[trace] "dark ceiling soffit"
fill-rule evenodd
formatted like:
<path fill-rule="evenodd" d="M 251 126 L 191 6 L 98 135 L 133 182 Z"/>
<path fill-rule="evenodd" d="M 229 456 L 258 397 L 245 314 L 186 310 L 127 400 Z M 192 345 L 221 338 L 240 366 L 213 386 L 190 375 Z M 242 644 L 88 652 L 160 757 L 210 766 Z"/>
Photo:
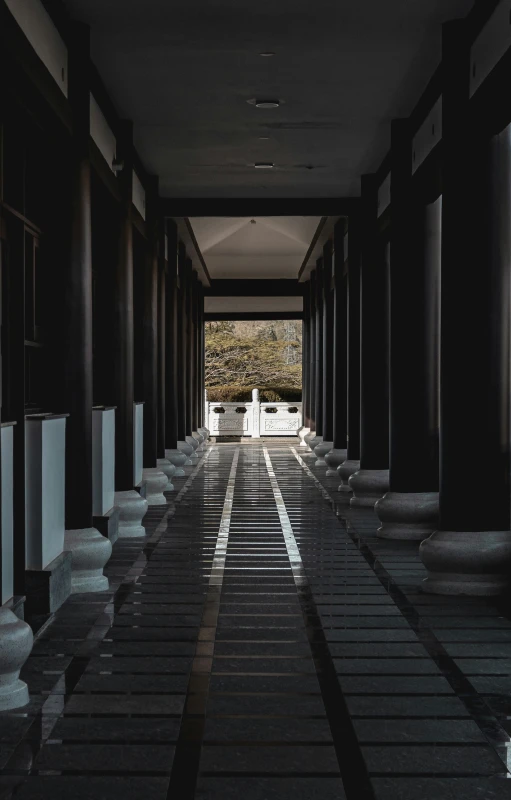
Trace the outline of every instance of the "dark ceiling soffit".
<path fill-rule="evenodd" d="M 184 220 L 186 226 L 191 240 L 206 277 L 211 286 L 212 280 L 204 258 L 197 240 L 188 216 Z"/>
<path fill-rule="evenodd" d="M 304 290 L 304 284 L 300 284 L 296 279 L 213 279 L 209 288 L 205 288 L 205 296 L 238 297 L 280 297 L 303 296 Z"/>
<path fill-rule="evenodd" d="M 327 216 L 323 216 L 320 221 L 314 235 L 310 245 L 300 268 L 298 275 L 298 281 L 299 281 L 305 270 L 317 244 L 323 230 L 326 224 L 328 218 Z"/>
<path fill-rule="evenodd" d="M 292 198 L 288 199 L 262 198 L 222 199 L 162 198 L 162 212 L 167 217 L 212 217 L 311 216 L 349 216 L 358 205 L 358 198 L 353 197 L 345 198 Z"/>
<path fill-rule="evenodd" d="M 206 322 L 221 321 L 244 321 L 301 320 L 303 319 L 303 311 L 289 312 L 231 312 L 205 313 L 204 318 Z"/>

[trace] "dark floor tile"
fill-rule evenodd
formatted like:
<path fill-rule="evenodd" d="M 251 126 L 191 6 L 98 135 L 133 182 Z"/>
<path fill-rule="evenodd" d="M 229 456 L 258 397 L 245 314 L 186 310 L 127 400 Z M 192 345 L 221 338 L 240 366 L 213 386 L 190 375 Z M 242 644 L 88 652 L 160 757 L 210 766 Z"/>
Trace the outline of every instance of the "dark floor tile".
<path fill-rule="evenodd" d="M 168 778 L 136 777 L 78 777 L 64 776 L 58 777 L 46 776 L 44 777 L 29 777 L 16 795 L 16 800 L 115 800 L 120 797 L 124 800 L 167 800 Z"/>
<path fill-rule="evenodd" d="M 263 742 L 331 742 L 332 738 L 330 727 L 326 719 L 254 719 L 249 717 L 241 719 L 229 719 L 213 718 L 206 721 L 204 740 L 207 743 L 218 741 L 241 742 L 246 741 Z"/>
<path fill-rule="evenodd" d="M 486 744 L 487 740 L 476 723 L 468 719 L 461 720 L 421 719 L 354 719 L 353 723 L 357 737 L 360 742 L 405 743 L 467 743 L 482 742 Z"/>
<path fill-rule="evenodd" d="M 248 778 L 241 775 L 235 778 L 200 778 L 195 793 L 196 800 L 238 800 L 242 797 L 246 800 L 345 800 L 344 790 L 340 778 Z"/>
<path fill-rule="evenodd" d="M 184 695 L 167 695 L 89 694 L 75 695 L 70 698 L 65 708 L 65 714 L 83 713 L 88 714 L 114 714 L 118 715 L 129 714 L 152 715 L 159 716 L 163 714 L 181 714 L 184 704 Z"/>
<path fill-rule="evenodd" d="M 37 770 L 52 770 L 86 772 L 99 772 L 110 771 L 118 773 L 127 772 L 170 773 L 174 752 L 174 747 L 167 745 L 153 744 L 149 745 L 81 744 L 46 744 L 42 749 L 34 765 Z"/>
<path fill-rule="evenodd" d="M 373 778 L 371 782 L 375 791 L 376 800 L 509 800 L 511 796 L 511 781 L 501 778 L 450 778 L 401 777 L 397 778 Z"/>
<path fill-rule="evenodd" d="M 324 772 L 338 773 L 338 764 L 334 748 L 327 745 L 320 745 L 307 747 L 298 745 L 286 746 L 241 746 L 237 745 L 227 746 L 211 746 L 205 745 L 202 750 L 200 768 L 202 772 L 258 772 L 262 773 L 281 772 L 311 773 Z"/>

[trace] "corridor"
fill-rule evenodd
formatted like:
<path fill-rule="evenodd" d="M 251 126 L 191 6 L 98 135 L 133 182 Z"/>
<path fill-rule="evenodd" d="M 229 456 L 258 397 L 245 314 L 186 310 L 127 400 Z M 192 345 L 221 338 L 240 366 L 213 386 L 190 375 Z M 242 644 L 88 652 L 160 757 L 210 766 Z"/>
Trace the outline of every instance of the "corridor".
<path fill-rule="evenodd" d="M 510 717 L 511 617 L 505 600 L 425 595 L 417 588 L 426 573 L 413 543 L 377 540 L 375 512 L 340 504 L 336 480 L 313 468 L 315 457 L 293 438 L 209 444 L 196 466 L 187 468 L 167 506 L 151 506 L 145 521 L 147 537 L 118 539 L 105 571 L 111 581 L 109 592 L 72 595 L 40 634 L 21 675 L 29 684 L 30 705 L 2 715 L 0 722 L 2 772 L 0 797 L 21 799 L 124 800 L 274 800 L 437 800 L 511 798 L 507 765 Z"/>

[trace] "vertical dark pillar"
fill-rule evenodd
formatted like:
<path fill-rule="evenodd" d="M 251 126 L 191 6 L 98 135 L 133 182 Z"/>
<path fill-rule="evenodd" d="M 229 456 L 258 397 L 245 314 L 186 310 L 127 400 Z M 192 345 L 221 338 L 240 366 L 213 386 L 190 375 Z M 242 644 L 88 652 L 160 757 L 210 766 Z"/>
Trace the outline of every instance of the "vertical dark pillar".
<path fill-rule="evenodd" d="M 158 389 L 157 412 L 157 459 L 165 459 L 166 413 L 166 282 L 167 262 L 165 256 L 165 223 L 163 218 L 159 215 L 158 220 L 158 290 L 157 299 L 158 321 Z"/>
<path fill-rule="evenodd" d="M 177 275 L 178 259 L 178 250 L 177 227 L 173 220 L 169 220 L 166 225 L 168 244 L 168 272 L 166 277 L 165 300 L 165 451 L 175 451 L 182 432 L 179 428 L 180 410 L 179 393 L 180 381 L 179 364 L 181 339 L 179 324 Z"/>
<path fill-rule="evenodd" d="M 191 332 L 192 342 L 192 431 L 197 432 L 199 425 L 199 390 L 198 392 L 199 379 L 198 368 L 199 370 L 198 347 L 198 288 L 199 284 L 197 272 L 192 272 L 192 290 L 191 295 L 192 311 L 191 316 L 192 328 Z"/>
<path fill-rule="evenodd" d="M 63 273 L 65 283 L 64 360 L 63 367 L 66 409 L 70 414 L 67 422 L 66 439 L 66 528 L 70 530 L 92 528 L 92 375 L 92 270 L 91 247 L 91 179 L 89 153 L 90 107 L 89 90 L 89 28 L 76 25 L 73 30 L 73 46 L 70 51 L 69 98 L 73 119 L 72 162 L 71 167 L 70 254 L 69 263 Z"/>
<path fill-rule="evenodd" d="M 186 433 L 191 438 L 193 429 L 194 381 L 193 339 L 193 272 L 192 261 L 188 258 L 186 262 L 186 327 L 185 331 L 186 347 L 187 398 L 186 417 L 187 422 Z"/>
<path fill-rule="evenodd" d="M 314 355 L 315 371 L 315 391 L 316 437 L 319 441 L 312 440 L 313 449 L 323 438 L 323 273 L 323 260 L 319 258 L 316 268 L 316 280 L 315 333 L 315 351 Z"/>
<path fill-rule="evenodd" d="M 349 482 L 349 477 L 360 469 L 360 318 L 361 216 L 359 211 L 350 216 L 348 222 L 348 249 L 347 299 L 347 456 L 345 461 L 337 468 L 342 481 L 338 488 L 345 498 L 349 499 L 352 491 Z"/>
<path fill-rule="evenodd" d="M 471 117 L 469 105 L 469 41 L 464 23 L 447 23 L 443 31 L 443 186 L 442 209 L 440 438 L 440 513 L 439 530 L 421 544 L 421 556 L 429 572 L 424 584 L 425 591 L 453 594 L 497 594 L 509 584 L 511 566 L 511 543 L 509 507 L 509 284 L 511 203 L 509 195 L 511 183 L 509 129 L 496 137 L 483 130 L 484 119 Z M 476 462 L 481 465 L 475 487 L 466 466 L 474 461 L 474 450 L 469 431 L 477 430 Z M 467 227 L 467 220 L 472 219 L 477 207 L 477 224 Z"/>
<path fill-rule="evenodd" d="M 187 350 L 186 343 L 186 252 L 183 244 L 179 241 L 178 248 L 178 280 L 177 303 L 177 334 L 178 350 L 177 373 L 178 395 L 178 441 L 182 442 L 186 442 L 187 427 L 187 420 L 186 416 L 187 406 L 187 367 L 186 354 Z"/>
<path fill-rule="evenodd" d="M 143 364 L 144 412 L 144 446 L 143 463 L 145 468 L 156 468 L 157 456 L 157 418 L 158 396 L 158 234 L 157 200 L 158 196 L 158 187 L 157 180 L 153 180 L 148 196 L 146 225 L 147 231 L 147 237 L 144 267 L 143 343 Z"/>
<path fill-rule="evenodd" d="M 309 342 L 309 392 L 310 432 L 304 440 L 309 444 L 316 435 L 316 334 L 316 303 L 317 299 L 316 288 L 317 275 L 316 270 L 312 270 L 310 278 L 309 307 L 310 311 Z"/>
<path fill-rule="evenodd" d="M 323 284 L 322 288 L 323 322 L 322 328 L 323 344 L 323 387 L 322 391 L 323 411 L 323 440 L 318 451 L 318 460 L 315 466 L 325 465 L 324 456 L 333 446 L 333 261 L 332 242 L 328 240 L 323 249 Z"/>
<path fill-rule="evenodd" d="M 345 220 L 340 220 L 336 225 L 334 232 L 333 300 L 333 319 L 332 328 L 333 350 L 333 448 L 325 457 L 328 467 L 327 476 L 337 476 L 337 468 L 347 459 L 347 348 L 348 344 L 347 335 L 347 278 L 344 272 L 345 255 L 344 250 Z"/>
<path fill-rule="evenodd" d="M 133 146 L 132 140 L 133 127 L 131 122 L 123 122 L 118 147 L 125 166 L 119 175 L 119 187 L 121 195 L 117 260 L 115 268 L 114 285 L 113 329 L 115 404 L 117 408 L 116 423 L 116 491 L 127 491 L 133 489 L 134 477 L 134 346 L 133 289 L 133 239 L 131 214 L 132 198 Z"/>
<path fill-rule="evenodd" d="M 377 202 L 378 186 L 374 175 L 362 176 L 362 198 L 361 202 L 362 226 L 361 305 L 361 385 L 360 470 L 351 476 L 350 485 L 354 494 L 350 501 L 352 506 L 372 506 L 388 489 L 388 460 L 389 456 L 388 429 L 388 247 L 380 238 L 377 222 Z"/>
<path fill-rule="evenodd" d="M 434 333 L 429 331 L 425 314 L 427 306 L 426 291 L 429 286 L 424 235 L 424 207 L 415 196 L 412 181 L 412 138 L 408 120 L 395 120 L 392 124 L 391 167 L 391 254 L 390 277 L 390 388 L 389 395 L 390 431 L 389 492 L 376 503 L 375 509 L 382 523 L 377 535 L 387 538 L 420 540 L 434 532 L 438 522 L 438 459 L 430 447 L 428 423 L 430 415 L 431 386 L 436 384 L 436 367 L 427 359 L 428 341 Z"/>
<path fill-rule="evenodd" d="M 303 436 L 311 430 L 310 407 L 310 354 L 309 350 L 310 346 L 310 280 L 304 286 L 304 295 L 303 300 L 304 306 L 304 310 L 302 330 L 302 411 L 303 433 L 299 435 L 303 443 Z"/>

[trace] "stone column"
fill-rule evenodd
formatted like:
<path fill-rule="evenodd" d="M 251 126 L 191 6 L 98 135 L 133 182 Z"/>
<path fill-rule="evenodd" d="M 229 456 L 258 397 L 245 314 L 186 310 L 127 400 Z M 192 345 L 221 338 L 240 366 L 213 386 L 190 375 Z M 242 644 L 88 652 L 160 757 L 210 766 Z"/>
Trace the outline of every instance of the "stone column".
<path fill-rule="evenodd" d="M 183 467 L 187 460 L 187 454 L 178 449 L 178 441 L 180 437 L 180 402 L 179 398 L 180 378 L 179 363 L 182 338 L 179 322 L 177 274 L 178 264 L 178 247 L 177 226 L 173 220 L 168 220 L 166 226 L 168 246 L 168 261 L 165 288 L 165 458 L 175 466 L 175 476 L 180 477 L 185 475 Z"/>
<path fill-rule="evenodd" d="M 360 213 L 351 214 L 348 223 L 347 245 L 348 257 L 347 290 L 347 313 L 348 357 L 347 374 L 348 383 L 347 390 L 347 457 L 337 470 L 341 478 L 341 483 L 338 488 L 345 499 L 350 499 L 352 492 L 349 482 L 349 477 L 360 469 L 360 271 L 361 249 L 361 226 Z"/>
<path fill-rule="evenodd" d="M 145 529 L 141 524 L 148 507 L 147 501 L 133 488 L 134 462 L 134 343 L 133 288 L 133 238 L 131 213 L 132 203 L 133 149 L 133 127 L 131 122 L 124 122 L 118 140 L 118 155 L 123 161 L 123 168 L 119 175 L 119 187 L 121 196 L 119 213 L 118 248 L 114 279 L 113 334 L 115 404 L 117 408 L 116 427 L 116 491 L 114 501 L 120 510 L 119 537 L 135 537 L 145 535 Z"/>
<path fill-rule="evenodd" d="M 142 338 L 142 371 L 144 398 L 143 455 L 143 479 L 146 484 L 146 499 L 149 506 L 167 504 L 163 493 L 166 489 L 169 481 L 166 473 L 157 464 L 157 450 L 158 368 L 158 218 L 158 179 L 152 179 L 148 187 L 147 196 L 146 230 L 147 234 L 144 268 L 143 329 L 136 334 Z M 174 474 L 173 466 L 169 464 L 165 468 Z"/>
<path fill-rule="evenodd" d="M 187 441 L 187 434 L 188 422 L 187 418 L 188 406 L 188 377 L 187 344 L 187 264 L 186 249 L 182 242 L 178 242 L 177 313 L 177 322 L 178 330 L 177 334 L 178 348 L 177 380 L 178 386 L 178 435 L 177 448 L 188 457 L 184 465 L 191 465 L 190 456 L 195 452 L 192 444 Z"/>
<path fill-rule="evenodd" d="M 70 167 L 71 201 L 70 208 L 70 237 L 69 262 L 63 272 L 64 287 L 63 372 L 66 410 L 70 415 L 67 421 L 66 438 L 66 527 L 64 550 L 72 552 L 71 571 L 71 593 L 107 591 L 109 583 L 102 571 L 111 554 L 112 545 L 93 525 L 92 428 L 93 381 L 92 346 L 92 267 L 91 244 L 91 172 L 89 154 L 90 116 L 89 74 L 90 54 L 89 44 L 90 32 L 86 26 L 76 25 L 73 29 L 73 46 L 70 50 L 69 101 L 73 116 L 72 157 Z"/>
<path fill-rule="evenodd" d="M 328 467 L 327 476 L 338 476 L 337 470 L 347 457 L 347 277 L 344 273 L 345 261 L 344 243 L 345 231 L 345 220 L 340 220 L 336 225 L 334 232 L 334 258 L 333 281 L 334 288 L 333 307 L 333 449 L 324 457 Z"/>
<path fill-rule="evenodd" d="M 303 306 L 302 341 L 302 426 L 298 433 L 300 441 L 300 446 L 305 447 L 306 445 L 304 438 L 310 431 L 310 406 L 309 402 L 310 380 L 309 357 L 310 329 L 310 300 L 309 296 L 310 282 L 304 283 Z"/>
<path fill-rule="evenodd" d="M 316 368 L 315 355 L 316 347 L 315 343 L 316 339 L 316 270 L 313 270 L 310 275 L 309 288 L 309 345 L 308 349 L 309 357 L 308 380 L 309 423 L 310 431 L 304 437 L 305 444 L 310 448 L 310 444 L 316 435 L 316 399 L 315 395 L 316 385 Z"/>
<path fill-rule="evenodd" d="M 156 447 L 157 467 L 163 471 L 167 477 L 167 483 L 164 491 L 174 491 L 172 478 L 175 474 L 176 466 L 165 456 L 166 400 L 166 273 L 167 269 L 165 223 L 165 219 L 158 214 L 157 233 L 158 274 L 157 291 L 157 336 L 158 342 L 157 365 L 157 442 Z"/>
<path fill-rule="evenodd" d="M 395 120 L 392 124 L 391 167 L 391 197 L 392 207 L 390 286 L 390 458 L 389 467 L 390 491 L 376 503 L 375 509 L 382 523 L 378 531 L 380 537 L 395 539 L 421 540 L 433 533 L 438 523 L 438 453 L 430 439 L 429 421 L 432 415 L 429 405 L 437 387 L 436 365 L 428 359 L 428 341 L 436 339 L 436 331 L 429 329 L 426 313 L 434 298 L 428 298 L 428 291 L 437 289 L 428 272 L 439 275 L 439 266 L 432 257 L 432 252 L 425 234 L 425 206 L 416 195 L 412 181 L 412 138 L 408 120 Z"/>
<path fill-rule="evenodd" d="M 323 406 L 323 441 L 315 447 L 315 452 L 317 459 L 315 466 L 327 466 L 324 456 L 333 448 L 333 265 L 332 242 L 328 240 L 323 249 L 323 269 L 322 302 L 323 309 L 322 328 L 323 348 L 322 352 L 323 372 L 322 400 Z"/>
<path fill-rule="evenodd" d="M 381 239 L 377 224 L 377 183 L 373 175 L 362 176 L 362 197 L 361 206 L 362 220 L 361 309 L 361 381 L 360 470 L 352 475 L 349 481 L 353 494 L 350 505 L 372 507 L 388 490 L 388 319 L 388 244 Z"/>
<path fill-rule="evenodd" d="M 194 326 L 193 311 L 194 301 L 193 297 L 194 291 L 194 273 L 191 258 L 186 258 L 186 281 L 185 296 L 186 310 L 185 349 L 187 383 L 186 396 L 186 442 L 192 446 L 192 452 L 189 457 L 190 463 L 195 464 L 198 460 L 196 453 L 199 443 L 193 435 L 195 422 L 194 415 L 194 390 L 195 374 L 194 349 L 193 345 L 194 335 Z"/>
<path fill-rule="evenodd" d="M 318 259 L 315 274 L 315 305 L 314 328 L 314 396 L 315 424 L 315 437 L 309 440 L 309 447 L 314 451 L 315 447 L 323 441 L 323 259 Z"/>
<path fill-rule="evenodd" d="M 469 43 L 464 24 L 448 23 L 443 29 L 443 130 L 441 310 L 440 457 L 440 528 L 421 544 L 420 553 L 428 572 L 422 588 L 431 593 L 489 595 L 503 592 L 509 584 L 511 571 L 509 416 L 509 285 L 511 201 L 510 127 L 497 136 L 484 129 L 485 119 L 472 120 L 469 109 Z M 474 460 L 473 432 L 477 436 L 476 463 L 482 465 L 475 484 L 466 469 Z"/>

